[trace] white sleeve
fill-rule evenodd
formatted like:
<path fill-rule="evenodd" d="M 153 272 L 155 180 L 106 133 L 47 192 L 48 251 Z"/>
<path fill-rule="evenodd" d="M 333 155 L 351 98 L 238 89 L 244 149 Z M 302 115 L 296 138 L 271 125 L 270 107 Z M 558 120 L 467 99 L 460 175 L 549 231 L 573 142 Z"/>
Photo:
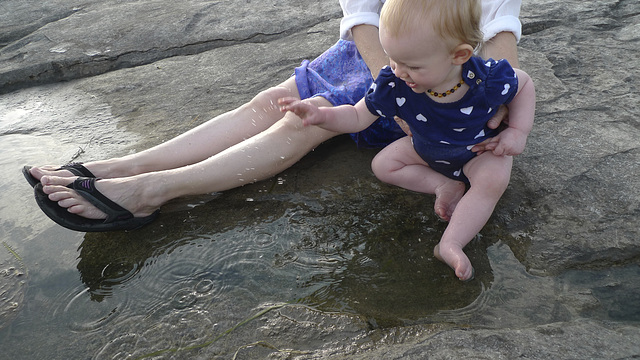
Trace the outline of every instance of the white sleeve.
<path fill-rule="evenodd" d="M 482 0 L 482 14 L 481 25 L 485 41 L 489 40 L 501 32 L 512 32 L 519 42 L 522 33 L 521 24 L 519 17 L 521 4 L 521 0 Z"/>
<path fill-rule="evenodd" d="M 492 38 L 500 32 L 512 32 L 519 42 L 521 35 L 521 24 L 519 18 L 521 4 L 521 0 L 482 0 L 482 13 L 481 26 L 486 41 Z M 365 24 L 379 27 L 379 14 L 385 0 L 340 0 L 340 4 L 343 11 L 343 16 L 340 26 L 340 37 L 345 40 L 353 40 L 351 30 L 355 26 Z"/>
<path fill-rule="evenodd" d="M 367 25 L 379 26 L 379 16 L 384 0 L 340 0 L 340 4 L 343 11 L 343 17 L 340 26 L 340 38 L 346 40 L 353 40 L 351 30 L 354 26 L 366 24 Z"/>

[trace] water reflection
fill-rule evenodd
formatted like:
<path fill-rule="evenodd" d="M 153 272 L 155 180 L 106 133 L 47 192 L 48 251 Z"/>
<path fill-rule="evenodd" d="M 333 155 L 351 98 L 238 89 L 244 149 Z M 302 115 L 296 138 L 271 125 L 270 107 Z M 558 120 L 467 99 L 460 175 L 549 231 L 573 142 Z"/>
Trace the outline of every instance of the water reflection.
<path fill-rule="evenodd" d="M 385 327 L 403 324 L 407 320 L 422 318 L 439 310 L 465 307 L 476 299 L 482 290 L 482 283 L 491 281 L 485 242 L 478 238 L 466 250 L 477 269 L 477 280 L 465 284 L 456 279 L 451 269 L 433 258 L 432 251 L 446 225 L 424 210 L 433 208 L 432 200 L 402 191 L 363 196 L 333 189 L 331 196 L 339 198 L 334 202 L 322 202 L 318 198 L 294 194 L 264 194 L 248 203 L 241 193 L 230 192 L 213 202 L 182 212 L 177 216 L 165 213 L 157 223 L 135 232 L 87 234 L 81 246 L 77 268 L 92 300 L 99 302 L 126 287 L 148 301 L 147 311 L 169 311 L 165 307 L 181 310 L 193 306 L 202 295 L 199 289 L 206 289 L 207 302 L 227 296 L 230 289 L 243 290 L 247 299 L 297 302 L 307 304 L 328 312 L 346 312 L 365 316 L 372 325 Z"/>
<path fill-rule="evenodd" d="M 321 275 L 314 277 L 310 282 L 323 282 L 329 284 L 303 299 L 304 302 L 315 305 L 326 311 L 347 311 L 365 316 L 373 327 L 385 327 L 405 325 L 408 320 L 413 320 L 433 314 L 441 310 L 465 307 L 476 299 L 482 290 L 483 282 L 490 282 L 491 278 L 484 244 L 478 240 L 467 247 L 466 251 L 477 269 L 476 280 L 466 283 L 459 281 L 446 265 L 433 258 L 432 250 L 439 240 L 444 226 L 434 219 L 431 224 L 420 218 L 410 219 L 390 215 L 381 218 L 377 226 L 373 228 L 369 225 L 357 230 L 355 226 L 350 228 L 352 234 L 359 232 L 352 242 L 344 243 L 343 251 L 350 253 L 350 257 L 341 263 L 340 271 Z"/>

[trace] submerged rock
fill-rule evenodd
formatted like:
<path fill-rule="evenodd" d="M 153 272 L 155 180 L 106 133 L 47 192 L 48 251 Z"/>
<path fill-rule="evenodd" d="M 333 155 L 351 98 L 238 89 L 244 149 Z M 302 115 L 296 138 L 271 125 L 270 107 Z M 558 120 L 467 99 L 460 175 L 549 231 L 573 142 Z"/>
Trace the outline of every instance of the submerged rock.
<path fill-rule="evenodd" d="M 27 287 L 26 281 L 27 277 L 26 269 L 19 255 L 7 244 L 3 241 L 0 247 L 0 328 L 10 324 L 12 320 L 19 312 L 24 303 L 24 298 Z"/>

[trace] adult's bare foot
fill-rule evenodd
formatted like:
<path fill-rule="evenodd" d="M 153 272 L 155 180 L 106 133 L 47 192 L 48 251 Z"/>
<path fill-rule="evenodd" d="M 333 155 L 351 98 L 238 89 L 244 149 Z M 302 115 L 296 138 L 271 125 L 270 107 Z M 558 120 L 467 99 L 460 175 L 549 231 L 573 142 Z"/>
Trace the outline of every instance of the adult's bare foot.
<path fill-rule="evenodd" d="M 48 176 L 69 177 L 74 178 L 78 176 L 93 177 L 97 176 L 86 166 L 84 164 L 80 165 L 80 163 L 75 163 L 62 166 L 47 165 L 38 167 L 39 166 L 30 167 L 28 171 L 34 178 L 40 181 L 43 176 Z"/>
<path fill-rule="evenodd" d="M 449 221 L 458 203 L 463 196 L 466 188 L 465 184 L 459 181 L 450 180 L 436 188 L 435 193 L 436 198 L 435 201 L 434 209 L 438 217 L 445 221 Z"/>
<path fill-rule="evenodd" d="M 130 180 L 132 178 L 120 178 L 116 179 L 105 179 L 96 181 L 96 189 L 108 198 L 125 209 L 129 211 L 136 217 L 144 217 L 150 215 L 161 206 L 160 205 L 148 204 L 145 198 L 145 194 L 135 182 Z M 40 179 L 43 185 L 43 191 L 51 201 L 57 202 L 59 206 L 65 208 L 71 213 L 90 219 L 103 219 L 108 218 L 106 214 L 98 209 L 86 199 L 74 190 L 66 187 L 77 178 L 73 177 L 44 176 Z"/>
<path fill-rule="evenodd" d="M 29 169 L 29 173 L 36 179 L 40 181 L 43 176 L 50 176 L 76 179 L 75 178 L 79 176 L 100 178 L 107 179 L 123 177 L 135 175 L 133 164 L 122 162 L 116 159 L 111 159 L 85 163 L 73 163 L 61 166 L 55 165 L 34 166 Z"/>

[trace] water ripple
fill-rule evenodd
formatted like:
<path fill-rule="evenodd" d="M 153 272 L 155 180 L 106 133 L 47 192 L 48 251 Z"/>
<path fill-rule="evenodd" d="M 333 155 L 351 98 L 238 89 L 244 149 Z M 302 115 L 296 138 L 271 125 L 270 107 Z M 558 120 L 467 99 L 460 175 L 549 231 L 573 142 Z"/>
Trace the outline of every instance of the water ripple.
<path fill-rule="evenodd" d="M 86 288 L 80 286 L 61 296 L 69 300 L 57 299 L 53 300 L 57 303 L 66 303 L 61 316 L 71 330 L 81 332 L 90 332 L 95 331 L 105 326 L 113 321 L 120 316 L 128 308 L 129 299 L 125 296 L 117 297 L 109 297 L 100 302 L 92 301 Z"/>
<path fill-rule="evenodd" d="M 135 288 L 136 298 L 146 299 L 146 308 L 148 313 L 165 312 L 176 310 L 182 310 L 196 306 L 199 300 L 203 297 L 209 304 L 223 297 L 230 288 L 230 277 L 218 269 L 215 261 L 209 263 L 203 259 L 170 256 L 162 259 L 158 259 L 151 265 L 147 264 L 140 272 L 135 281 Z"/>

